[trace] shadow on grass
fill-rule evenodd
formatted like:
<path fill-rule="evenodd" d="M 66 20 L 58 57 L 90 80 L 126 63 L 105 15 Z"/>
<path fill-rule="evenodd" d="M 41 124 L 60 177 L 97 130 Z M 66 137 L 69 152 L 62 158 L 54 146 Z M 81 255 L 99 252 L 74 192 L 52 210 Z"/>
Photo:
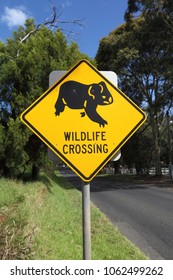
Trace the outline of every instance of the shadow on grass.
<path fill-rule="evenodd" d="M 62 175 L 61 174 L 58 170 L 53 171 L 52 169 L 51 171 L 41 172 L 40 173 L 37 180 L 33 180 L 30 172 L 25 173 L 22 178 L 22 182 L 25 184 L 35 182 L 42 182 L 46 187 L 49 192 L 52 192 L 52 181 L 56 184 L 65 189 L 71 189 L 76 188 L 75 183 L 72 175 L 71 178 L 67 178 Z"/>
<path fill-rule="evenodd" d="M 54 183 L 59 185 L 60 187 L 65 189 L 68 190 L 72 189 L 77 188 L 81 185 L 81 181 L 78 177 L 74 177 L 72 176 L 67 178 L 62 176 L 59 172 L 55 170 L 56 171 L 48 173 L 48 177 L 43 175 L 42 179 L 45 183 L 49 191 L 50 189 L 51 191 L 51 185 L 52 187 L 51 181 L 55 182 Z M 76 180 L 74 180 L 74 178 L 77 179 L 78 183 L 76 186 Z"/>

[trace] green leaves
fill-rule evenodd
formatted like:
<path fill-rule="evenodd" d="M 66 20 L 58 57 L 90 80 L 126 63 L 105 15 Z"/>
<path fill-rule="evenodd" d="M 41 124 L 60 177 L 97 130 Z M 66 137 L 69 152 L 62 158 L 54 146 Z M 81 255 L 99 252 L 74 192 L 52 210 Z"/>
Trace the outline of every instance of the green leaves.
<path fill-rule="evenodd" d="M 5 163 L 7 175 L 11 177 L 15 177 L 21 174 L 25 171 L 26 165 L 27 161 L 28 162 L 29 158 L 27 154 L 23 149 L 28 139 L 28 134 L 29 134 L 23 127 L 18 117 L 16 120 L 10 118 L 8 122 L 8 129 L 6 130 L 5 139 L 5 144 L 4 142 L 5 148 L 5 154 L 6 158 L 5 159 Z"/>
<path fill-rule="evenodd" d="M 0 43 L 0 136 L 2 136 L 0 142 L 0 156 L 4 156 L 0 160 L 0 172 L 6 175 L 15 177 L 21 175 L 29 165 L 33 164 L 40 167 L 46 164 L 47 160 L 47 151 L 45 146 L 36 136 L 32 137 L 28 129 L 20 122 L 19 118 L 20 114 L 42 94 L 49 88 L 49 74 L 54 70 L 67 70 L 79 60 L 86 57 L 86 55 L 81 54 L 76 43 L 68 44 L 65 35 L 59 30 L 54 32 L 48 29 L 44 26 L 40 27 L 37 31 L 34 31 L 36 26 L 32 19 L 28 19 L 23 27 L 14 32 L 12 37 L 7 40 L 6 44 Z"/>
<path fill-rule="evenodd" d="M 165 116 L 166 110 L 172 106 L 173 102 L 173 95 L 170 93 L 173 92 L 173 71 L 172 67 L 173 53 L 173 41 L 172 37 L 173 29 L 173 11 L 172 6 L 166 6 L 166 3 L 171 3 L 167 0 L 161 1 L 160 0 L 154 1 L 147 0 L 143 1 L 128 1 L 128 11 L 130 14 L 128 21 L 110 33 L 107 37 L 102 39 L 96 57 L 99 69 L 111 70 L 117 73 L 119 78 L 119 87 L 139 105 L 147 110 L 148 114 L 148 120 L 152 125 L 152 140 L 154 144 L 156 161 L 155 162 L 156 167 L 159 166 L 158 160 L 161 156 L 160 125 L 158 120 L 160 115 Z M 137 18 L 133 18 L 132 14 L 138 12 L 142 12 Z M 158 173 L 162 171 L 159 169 Z"/>

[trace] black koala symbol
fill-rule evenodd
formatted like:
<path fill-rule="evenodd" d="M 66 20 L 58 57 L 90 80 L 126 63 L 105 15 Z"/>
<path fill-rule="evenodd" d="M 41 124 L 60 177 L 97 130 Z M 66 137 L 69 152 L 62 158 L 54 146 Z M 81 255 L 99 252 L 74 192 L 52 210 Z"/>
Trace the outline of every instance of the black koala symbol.
<path fill-rule="evenodd" d="M 98 105 L 108 105 L 112 103 L 113 103 L 113 98 L 107 88 L 105 83 L 102 80 L 100 83 L 87 85 L 74 81 L 68 81 L 61 85 L 58 98 L 55 104 L 55 110 L 56 108 L 55 116 L 60 115 L 60 113 L 64 111 L 65 107 L 66 106 L 67 106 L 72 109 L 84 109 L 84 112 L 81 113 L 81 117 L 84 117 L 86 115 L 94 122 L 98 123 L 99 125 L 104 127 L 106 123 L 107 124 L 108 124 L 106 120 L 105 120 L 98 114 L 96 110 Z"/>

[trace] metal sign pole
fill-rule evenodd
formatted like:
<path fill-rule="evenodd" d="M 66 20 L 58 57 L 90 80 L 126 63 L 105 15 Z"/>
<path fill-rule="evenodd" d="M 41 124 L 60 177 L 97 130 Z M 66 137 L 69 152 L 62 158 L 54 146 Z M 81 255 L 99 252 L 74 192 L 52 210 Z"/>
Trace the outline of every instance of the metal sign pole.
<path fill-rule="evenodd" d="M 82 187 L 82 212 L 83 230 L 83 259 L 86 260 L 91 260 L 91 231 L 90 212 L 90 184 L 88 183 L 83 182 Z"/>

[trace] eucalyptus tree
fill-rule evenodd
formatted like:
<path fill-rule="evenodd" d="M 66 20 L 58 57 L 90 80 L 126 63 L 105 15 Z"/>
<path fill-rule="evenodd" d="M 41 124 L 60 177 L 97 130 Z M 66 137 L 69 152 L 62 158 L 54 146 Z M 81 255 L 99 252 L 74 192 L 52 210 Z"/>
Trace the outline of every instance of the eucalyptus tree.
<path fill-rule="evenodd" d="M 99 69 L 112 70 L 118 74 L 120 83 L 119 82 L 119 87 L 135 101 L 135 102 L 146 110 L 148 117 L 148 121 L 151 125 L 154 150 L 156 172 L 157 176 L 161 174 L 161 140 L 160 129 L 164 120 L 167 110 L 172 107 L 173 95 L 172 71 L 173 53 L 173 38 L 167 35 L 172 33 L 173 21 L 165 20 L 165 12 L 160 7 L 157 13 L 155 13 L 154 5 L 148 9 L 141 3 L 164 2 L 159 0 L 157 1 L 129 1 L 129 6 L 126 14 L 127 22 L 126 22 L 114 30 L 106 37 L 101 40 L 96 57 L 97 62 Z M 141 14 L 136 17 L 134 17 L 132 12 L 138 12 L 141 8 Z M 172 18 L 172 14 L 170 13 L 170 17 Z"/>
<path fill-rule="evenodd" d="M 59 29 L 53 31 L 43 24 L 36 32 L 30 32 L 36 29 L 36 25 L 32 19 L 28 19 L 24 26 L 19 27 L 7 41 L 6 43 L 0 42 L 0 123 L 0 135 L 3 135 L 5 141 L 0 141 L 0 169 L 2 174 L 15 177 L 20 176 L 26 170 L 28 166 L 32 167 L 34 177 L 36 177 L 38 168 L 45 165 L 47 161 L 45 145 L 23 125 L 19 119 L 20 113 L 36 100 L 49 86 L 49 75 L 52 70 L 67 70 L 82 58 L 87 58 L 87 56 L 79 51 L 78 45 L 74 42 L 68 43 L 64 34 Z"/>

